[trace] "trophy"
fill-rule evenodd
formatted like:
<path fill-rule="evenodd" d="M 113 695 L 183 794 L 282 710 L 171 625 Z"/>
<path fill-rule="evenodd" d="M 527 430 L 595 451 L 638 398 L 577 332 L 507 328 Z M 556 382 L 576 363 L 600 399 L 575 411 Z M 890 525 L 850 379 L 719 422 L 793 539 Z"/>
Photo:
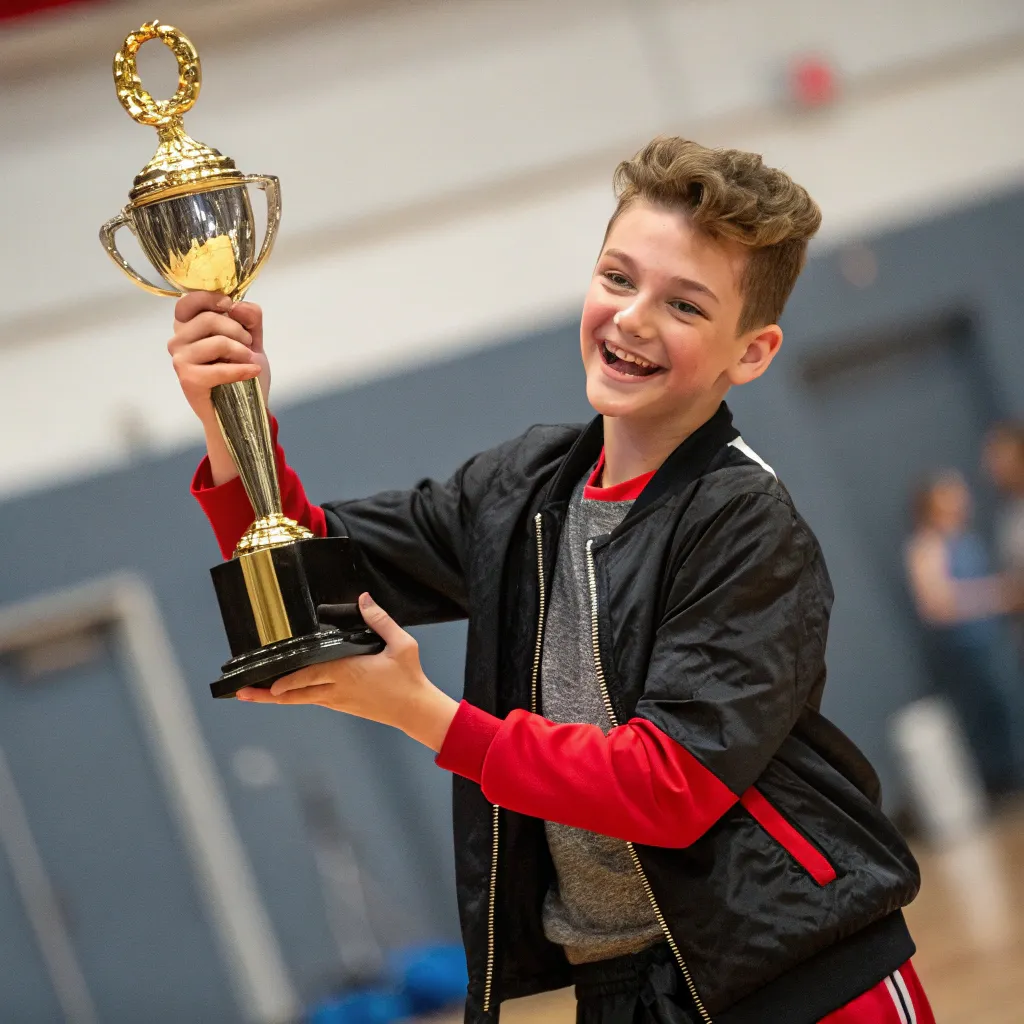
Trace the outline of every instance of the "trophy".
<path fill-rule="evenodd" d="M 239 301 L 271 253 L 280 220 L 280 191 L 277 177 L 241 174 L 231 159 L 187 135 L 181 118 L 195 103 L 202 80 L 196 47 L 176 29 L 153 20 L 127 36 L 112 65 L 118 98 L 133 120 L 156 128 L 160 140 L 155 155 L 136 177 L 126 207 L 100 229 L 100 240 L 113 261 L 134 283 L 153 294 L 176 297 L 193 290 L 219 291 Z M 383 643 L 363 622 L 356 602 L 364 587 L 349 538 L 315 538 L 309 530 L 283 515 L 269 422 L 258 379 L 213 387 L 211 396 L 218 423 L 255 514 L 255 520 L 239 542 L 231 560 L 210 570 L 232 656 L 211 688 L 213 697 L 231 697 L 242 686 L 269 687 L 277 678 L 311 664 L 383 650 Z M 135 60 L 140 46 L 149 40 L 161 40 L 175 55 L 179 74 L 178 89 L 170 100 L 156 100 L 142 88 Z M 116 246 L 116 233 L 127 226 L 168 288 L 136 272 Z M 255 220 L 248 190 L 252 185 L 265 193 L 268 212 L 265 236 L 257 248 Z"/>

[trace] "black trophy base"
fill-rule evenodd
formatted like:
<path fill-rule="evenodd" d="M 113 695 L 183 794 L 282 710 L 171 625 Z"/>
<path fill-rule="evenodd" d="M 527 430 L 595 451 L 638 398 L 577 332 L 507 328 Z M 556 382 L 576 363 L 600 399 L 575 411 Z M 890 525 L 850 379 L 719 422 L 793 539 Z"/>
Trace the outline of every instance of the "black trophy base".
<path fill-rule="evenodd" d="M 358 598 L 367 588 L 348 537 L 306 539 L 260 552 L 254 561 L 245 562 L 254 556 L 242 555 L 212 568 L 211 573 L 232 656 L 222 667 L 222 676 L 209 687 L 214 698 L 232 697 L 238 689 L 248 686 L 268 688 L 278 679 L 307 666 L 351 656 L 379 653 L 385 646 L 382 640 L 365 626 L 358 608 Z M 279 639 L 267 636 L 267 599 L 275 601 L 272 617 Z"/>
<path fill-rule="evenodd" d="M 212 697 L 217 698 L 232 698 L 238 689 L 249 686 L 269 688 L 277 679 L 311 665 L 357 655 L 376 654 L 384 649 L 384 642 L 369 629 L 350 632 L 333 631 L 286 639 L 231 659 L 222 666 L 222 677 L 210 686 Z"/>

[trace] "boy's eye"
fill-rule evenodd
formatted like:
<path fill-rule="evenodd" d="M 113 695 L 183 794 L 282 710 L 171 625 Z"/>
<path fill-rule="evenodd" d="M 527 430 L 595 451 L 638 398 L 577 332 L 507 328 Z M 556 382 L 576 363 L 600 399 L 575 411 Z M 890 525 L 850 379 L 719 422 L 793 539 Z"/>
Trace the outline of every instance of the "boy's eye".
<path fill-rule="evenodd" d="M 631 287 L 631 283 L 628 278 L 616 271 L 605 271 L 604 276 L 609 282 L 618 287 L 624 288 Z"/>
<path fill-rule="evenodd" d="M 691 303 L 681 300 L 675 300 L 669 304 L 679 312 L 690 315 L 704 316 L 703 311 Z"/>

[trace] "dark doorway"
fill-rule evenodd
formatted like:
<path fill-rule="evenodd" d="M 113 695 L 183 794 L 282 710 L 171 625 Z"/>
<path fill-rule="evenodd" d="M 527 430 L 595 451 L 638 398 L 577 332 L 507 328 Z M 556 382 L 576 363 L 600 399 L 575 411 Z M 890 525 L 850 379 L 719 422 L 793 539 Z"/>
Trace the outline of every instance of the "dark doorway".
<path fill-rule="evenodd" d="M 970 317 L 953 314 L 931 321 L 823 345 L 802 363 L 802 376 L 821 437 L 833 463 L 847 505 L 877 571 L 891 591 L 910 638 L 920 635 L 905 581 L 903 551 L 910 528 L 909 499 L 918 482 L 939 469 L 954 468 L 963 473 L 975 496 L 980 527 L 987 525 L 990 510 L 988 492 L 979 477 L 980 450 L 987 426 L 996 418 L 992 391 L 982 366 Z M 919 692 L 930 687 L 927 679 L 917 680 Z"/>

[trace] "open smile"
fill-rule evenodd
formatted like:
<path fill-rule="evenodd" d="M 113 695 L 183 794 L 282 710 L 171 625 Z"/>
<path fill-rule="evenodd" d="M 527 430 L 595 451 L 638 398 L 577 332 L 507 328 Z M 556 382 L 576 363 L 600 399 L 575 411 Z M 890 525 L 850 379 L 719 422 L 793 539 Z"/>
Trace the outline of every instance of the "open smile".
<path fill-rule="evenodd" d="M 657 365 L 611 343 L 601 340 L 599 347 L 603 365 L 606 371 L 613 379 L 626 380 L 633 382 L 653 376 L 664 371 L 664 367 Z"/>

